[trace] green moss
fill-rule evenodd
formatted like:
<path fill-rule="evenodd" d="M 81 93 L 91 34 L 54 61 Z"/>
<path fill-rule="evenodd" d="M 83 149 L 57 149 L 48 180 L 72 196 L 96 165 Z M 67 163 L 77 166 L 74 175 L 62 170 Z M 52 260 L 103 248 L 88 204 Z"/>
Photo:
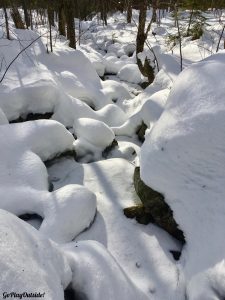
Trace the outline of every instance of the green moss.
<path fill-rule="evenodd" d="M 134 174 L 134 185 L 136 192 L 143 204 L 144 212 L 150 214 L 155 223 L 183 243 L 186 242 L 182 231 L 179 229 L 177 224 L 173 217 L 173 213 L 170 207 L 165 201 L 164 196 L 160 193 L 147 186 L 140 178 L 140 167 L 136 167 Z"/>

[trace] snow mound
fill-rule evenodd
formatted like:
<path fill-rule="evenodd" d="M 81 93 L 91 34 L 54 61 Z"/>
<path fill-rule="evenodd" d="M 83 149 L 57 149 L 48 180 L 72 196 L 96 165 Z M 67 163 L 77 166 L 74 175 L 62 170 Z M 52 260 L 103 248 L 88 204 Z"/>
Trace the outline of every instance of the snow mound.
<path fill-rule="evenodd" d="M 103 122 L 109 126 L 118 126 L 124 123 L 127 118 L 126 115 L 123 110 L 116 105 L 114 104 L 109 104 L 105 106 L 100 110 L 96 111 L 97 118 L 93 118 Z"/>
<path fill-rule="evenodd" d="M 126 65 L 126 62 L 124 61 L 122 61 L 115 56 L 115 55 L 112 54 L 107 56 L 106 55 L 105 60 L 106 69 L 105 72 L 107 74 L 117 74 L 120 70 L 120 69 Z"/>
<path fill-rule="evenodd" d="M 115 137 L 115 136 L 112 130 L 104 123 L 100 121 L 92 119 L 85 118 L 81 118 L 77 120 L 76 120 L 74 124 L 74 129 L 78 139 L 84 138 L 85 139 L 90 143 L 102 149 L 103 149 L 111 144 Z"/>
<path fill-rule="evenodd" d="M 58 122 L 51 120 L 40 120 L 36 121 L 33 121 L 22 123 L 1 126 L 0 131 L 0 138 L 2 142 L 2 146 L 0 150 L 1 154 L 0 158 L 3 163 L 5 162 L 3 157 L 7 160 L 11 159 L 10 157 L 10 153 L 15 157 L 20 155 L 29 150 L 36 154 L 44 161 L 48 160 L 64 152 L 69 150 L 73 150 L 73 143 L 74 139 L 72 135 L 68 132 L 64 126 Z"/>
<path fill-rule="evenodd" d="M 103 150 L 104 150 L 111 145 L 115 137 L 113 131 L 103 122 L 97 120 L 85 118 L 81 118 L 76 120 L 74 124 L 74 131 L 78 139 L 74 142 L 74 146 L 79 159 L 83 159 L 85 156 L 85 162 L 89 162 L 95 160 L 101 159 Z"/>
<path fill-rule="evenodd" d="M 169 90 L 165 89 L 155 93 L 154 94 L 143 101 L 141 101 L 145 103 L 140 107 L 140 105 L 136 110 L 125 123 L 120 126 L 116 127 L 112 127 L 112 129 L 116 135 L 124 135 L 130 137 L 132 137 L 136 132 L 138 128 L 142 123 L 142 122 L 151 130 L 156 121 L 159 119 L 164 109 L 167 99 L 169 92 Z"/>
<path fill-rule="evenodd" d="M 0 229 L 1 243 L 0 252 L 1 256 L 0 265 L 1 270 L 0 281 L 0 292 L 2 296 L 5 293 L 15 292 L 19 294 L 24 292 L 33 293 L 37 292 L 43 294 L 42 297 L 51 300 L 60 300 L 64 299 L 64 290 L 70 282 L 72 274 L 67 261 L 55 244 L 45 238 L 36 230 L 29 225 L 7 212 L 0 210 Z"/>
<path fill-rule="evenodd" d="M 75 98 L 77 98 L 83 101 L 89 105 L 97 109 L 101 108 L 105 105 L 111 103 L 107 99 L 103 92 L 101 90 L 102 86 L 98 87 L 100 88 L 98 90 L 96 86 L 96 91 L 94 91 L 94 84 L 93 80 L 89 87 L 92 83 L 92 88 L 88 88 L 86 78 L 86 80 L 81 81 L 78 74 L 74 74 L 68 71 L 64 71 L 60 73 L 59 80 L 62 85 L 65 92 Z"/>
<path fill-rule="evenodd" d="M 93 241 L 82 241 L 68 245 L 63 248 L 68 258 L 72 271 L 73 271 L 72 286 L 75 290 L 78 290 L 80 295 L 90 300 L 100 300 L 104 294 L 104 299 L 111 300 L 119 299 L 142 300 L 146 300 L 149 298 L 137 288 L 130 280 L 114 259 L 109 253 L 104 246 L 97 242 Z"/>
<path fill-rule="evenodd" d="M 141 176 L 145 183 L 154 189 L 164 194 L 166 200 L 174 212 L 175 219 L 184 232 L 187 243 L 183 250 L 182 261 L 184 268 L 184 272 L 188 285 L 187 293 L 188 299 L 220 299 L 220 295 L 224 297 L 224 280 L 225 272 L 224 263 L 225 243 L 222 237 L 225 233 L 225 205 L 224 201 L 225 191 L 224 183 L 225 179 L 224 167 L 225 155 L 225 104 L 224 100 L 225 88 L 223 76 L 225 72 L 225 53 L 224 51 L 186 69 L 179 75 L 170 95 L 164 112 L 148 136 L 141 150 L 140 160 L 141 164 Z M 197 285 L 193 281 L 202 283 Z"/>
<path fill-rule="evenodd" d="M 36 121 L 10 125 L 2 125 L 0 128 L 0 138 L 2 142 L 2 146 L 0 150 L 0 191 L 2 195 L 0 202 L 0 207 L 19 216 L 26 214 L 35 214 L 44 219 L 41 225 L 40 230 L 48 237 L 58 242 L 69 242 L 82 231 L 89 227 L 94 218 L 96 211 L 96 200 L 95 195 L 84 187 L 73 185 L 66 186 L 51 193 L 48 190 L 48 176 L 47 171 L 42 161 L 50 159 L 68 150 L 73 150 L 74 137 L 67 131 L 63 125 L 55 121 L 40 120 Z"/>
<path fill-rule="evenodd" d="M 127 64 L 123 67 L 122 67 L 118 73 L 118 75 L 121 80 L 136 84 L 142 82 L 142 76 L 138 67 L 136 64 Z"/>
<path fill-rule="evenodd" d="M 117 103 L 117 102 L 121 102 L 123 100 L 132 98 L 127 88 L 126 88 L 120 83 L 113 80 L 107 80 L 102 82 L 103 90 L 104 94 L 108 96 L 110 100 Z"/>
<path fill-rule="evenodd" d="M 55 112 L 51 118 L 63 124 L 67 127 L 73 127 L 74 121 L 80 118 L 89 118 L 94 119 L 105 122 L 109 126 L 118 126 L 122 124 L 126 119 L 126 115 L 117 105 L 113 104 L 108 104 L 99 110 L 95 111 L 89 106 L 84 102 L 80 100 L 64 94 L 64 98 L 58 104 L 55 108 Z"/>
<path fill-rule="evenodd" d="M 107 100 L 105 96 L 102 92 L 101 80 L 95 70 L 90 61 L 81 51 L 66 47 L 62 48 L 64 47 L 54 49 L 54 53 L 50 56 L 46 55 L 42 55 L 41 60 L 48 68 L 51 71 L 55 73 L 56 71 L 59 75 L 58 78 L 65 92 L 76 98 L 77 98 L 93 105 L 98 109 L 102 107 L 107 104 Z"/>
<path fill-rule="evenodd" d="M 96 198 L 94 194 L 86 188 L 82 186 L 76 185 L 66 185 L 60 189 L 53 192 L 49 194 L 49 198 L 48 203 L 44 202 L 44 216 L 45 218 L 40 228 L 40 231 L 53 240 L 59 243 L 69 242 L 75 238 L 81 232 L 89 227 L 93 220 L 96 212 Z"/>
<path fill-rule="evenodd" d="M 1 85 L 0 92 L 0 106 L 6 115 L 9 120 L 14 120 L 20 117 L 20 116 L 25 117 L 30 113 L 40 113 L 53 112 L 55 106 L 60 99 L 59 89 L 55 80 L 51 73 L 47 71 L 40 68 L 39 72 L 38 72 L 41 79 L 38 79 L 36 73 L 32 73 L 22 78 L 23 84 L 20 83 L 18 79 L 16 80 L 10 80 L 5 82 Z"/>

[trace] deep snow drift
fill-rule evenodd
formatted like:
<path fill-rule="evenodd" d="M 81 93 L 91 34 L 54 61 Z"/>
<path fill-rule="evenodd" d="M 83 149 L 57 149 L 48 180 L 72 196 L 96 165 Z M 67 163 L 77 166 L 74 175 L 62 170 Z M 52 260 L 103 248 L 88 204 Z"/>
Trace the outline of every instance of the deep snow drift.
<path fill-rule="evenodd" d="M 219 294 L 223 295 L 225 290 L 223 279 L 225 275 L 224 260 L 225 243 L 223 238 L 225 223 L 224 215 L 225 211 L 224 199 L 225 191 L 224 181 L 225 177 L 224 167 L 225 155 L 225 104 L 224 100 L 225 90 L 224 78 L 225 70 L 225 52 L 221 52 L 184 70 L 175 83 L 167 102 L 164 112 L 148 136 L 141 150 L 140 158 L 141 164 L 141 176 L 146 184 L 165 195 L 166 200 L 174 212 L 175 218 L 184 232 L 187 243 L 183 251 L 182 262 L 187 283 L 187 294 L 190 299 L 213 299 Z"/>

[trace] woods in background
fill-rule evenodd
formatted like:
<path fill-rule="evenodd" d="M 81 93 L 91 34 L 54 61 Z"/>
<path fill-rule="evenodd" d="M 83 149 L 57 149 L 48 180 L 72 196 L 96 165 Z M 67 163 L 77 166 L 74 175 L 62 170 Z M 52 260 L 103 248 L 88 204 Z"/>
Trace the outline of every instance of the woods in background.
<path fill-rule="evenodd" d="M 195 39 L 199 39 L 203 32 L 202 28 L 204 21 L 200 13 L 207 10 L 214 10 L 220 18 L 220 12 L 225 6 L 225 0 L 119 0 L 46 0 L 1 0 L 0 3 L 5 19 L 5 24 L 6 38 L 10 40 L 10 32 L 8 19 L 10 15 L 17 29 L 28 29 L 38 28 L 39 25 L 44 25 L 48 24 L 49 32 L 49 41 L 50 51 L 53 52 L 53 46 L 52 27 L 56 27 L 59 35 L 64 36 L 69 40 L 69 46 L 76 49 L 78 40 L 80 39 L 80 31 L 78 39 L 76 36 L 75 23 L 75 18 L 79 19 L 79 25 L 82 20 L 92 20 L 93 16 L 98 16 L 99 22 L 102 22 L 103 26 L 107 26 L 108 17 L 112 15 L 115 11 L 119 11 L 125 15 L 128 23 L 133 23 L 137 26 L 136 51 L 137 64 L 143 76 L 148 78 L 149 83 L 153 82 L 154 78 L 154 72 L 157 62 L 154 52 L 147 41 L 148 35 L 151 30 L 152 23 L 156 23 L 160 25 L 161 19 L 167 12 L 171 12 L 174 18 L 178 34 L 171 36 L 169 42 L 173 45 L 179 44 L 180 48 L 181 68 L 182 71 L 182 37 L 187 36 L 191 36 Z M 189 12 L 186 17 L 189 21 L 185 33 L 181 32 L 179 17 L 179 10 L 188 10 Z M 146 57 L 143 62 L 139 57 L 139 53 L 143 52 L 146 45 L 156 59 L 152 61 Z M 132 14 L 134 9 L 139 10 L 139 19 L 138 23 L 134 22 Z M 147 10 L 152 9 L 151 19 L 147 21 Z M 223 34 L 225 27 L 224 25 L 222 33 Z M 49 51 L 47 46 L 47 53 Z"/>

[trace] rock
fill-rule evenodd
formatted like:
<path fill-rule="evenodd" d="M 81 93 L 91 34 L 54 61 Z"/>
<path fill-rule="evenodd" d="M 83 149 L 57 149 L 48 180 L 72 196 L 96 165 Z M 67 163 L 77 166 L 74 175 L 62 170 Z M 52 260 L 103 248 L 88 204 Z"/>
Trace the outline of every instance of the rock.
<path fill-rule="evenodd" d="M 181 254 L 181 252 L 179 251 L 174 250 L 170 250 L 170 252 L 172 255 L 174 259 L 174 260 L 179 261 Z"/>
<path fill-rule="evenodd" d="M 128 218 L 134 219 L 132 218 L 134 218 L 141 224 L 147 225 L 148 224 L 151 222 L 153 223 L 154 221 L 151 214 L 144 209 L 146 208 L 142 205 L 138 205 L 130 207 L 124 209 L 124 215 Z"/>
<path fill-rule="evenodd" d="M 110 152 L 118 146 L 118 144 L 117 140 L 114 139 L 112 143 L 108 146 L 106 147 L 102 153 L 102 156 L 106 159 L 107 159 Z"/>
<path fill-rule="evenodd" d="M 139 140 L 143 143 L 145 140 L 145 133 L 147 128 L 148 128 L 146 124 L 142 121 L 142 123 L 138 128 L 136 132 L 136 133 L 138 136 Z"/>
<path fill-rule="evenodd" d="M 140 178 L 140 167 L 136 167 L 134 174 L 134 185 L 136 192 L 143 204 L 146 213 L 150 214 L 154 220 L 156 224 L 162 228 L 174 237 L 183 243 L 185 243 L 185 239 L 182 231 L 178 228 L 178 224 L 176 222 L 173 217 L 173 212 L 165 201 L 164 197 L 163 195 L 147 186 Z"/>
<path fill-rule="evenodd" d="M 67 158 L 72 157 L 76 162 L 77 158 L 77 154 L 75 150 L 70 150 L 66 151 L 62 153 L 60 153 L 54 157 L 46 161 L 44 161 L 45 165 L 47 168 L 53 165 L 59 160 L 63 158 Z M 49 190 L 51 193 L 52 189 L 51 191 L 52 185 L 52 183 L 49 183 Z"/>
<path fill-rule="evenodd" d="M 29 121 L 31 121 L 45 119 L 51 119 L 51 118 L 53 114 L 53 112 L 48 112 L 44 113 L 29 113 L 25 116 L 21 116 L 18 118 L 14 120 L 12 120 L 8 123 L 12 124 L 15 123 L 19 123 Z"/>

